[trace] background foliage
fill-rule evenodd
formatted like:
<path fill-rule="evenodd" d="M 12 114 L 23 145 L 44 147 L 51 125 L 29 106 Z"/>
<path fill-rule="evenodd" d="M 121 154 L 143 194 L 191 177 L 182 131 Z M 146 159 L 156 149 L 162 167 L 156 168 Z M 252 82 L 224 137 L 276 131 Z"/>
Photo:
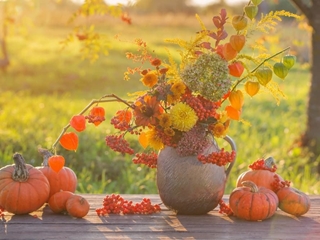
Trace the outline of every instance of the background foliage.
<path fill-rule="evenodd" d="M 105 35 L 110 47 L 108 56 L 101 55 L 94 63 L 82 58 L 82 42 L 75 40 L 62 49 L 60 42 L 64 41 L 74 26 L 65 24 L 76 8 L 63 1 L 62 5 L 35 6 L 9 29 L 8 44 L 11 66 L 0 74 L 0 167 L 12 163 L 12 154 L 17 151 L 21 152 L 30 164 L 40 165 L 42 160 L 37 151 L 38 146 L 50 148 L 62 129 L 73 115 L 81 111 L 90 101 L 112 92 L 124 97 L 126 93 L 142 89 L 138 76 L 134 76 L 128 83 L 122 79 L 127 66 L 134 67 L 133 63 L 125 58 L 125 53 L 135 49 L 132 39 L 142 38 L 157 57 L 163 58 L 166 54 L 166 46 L 173 54 L 175 46 L 163 43 L 165 38 L 188 38 L 200 28 L 194 16 L 180 13 L 159 15 L 155 13 L 146 15 L 131 13 L 132 25 L 124 24 L 120 18 L 98 16 L 91 19 L 78 19 L 88 26 L 94 22 L 97 31 Z M 227 185 L 226 194 L 233 189 L 238 175 L 247 169 L 248 164 L 262 157 L 274 156 L 278 165 L 278 171 L 284 178 L 292 181 L 294 186 L 310 194 L 319 194 L 320 190 L 319 176 L 316 172 L 316 163 L 308 163 L 309 156 L 295 142 L 303 130 L 305 123 L 305 109 L 307 100 L 309 83 L 308 46 L 308 33 L 303 29 L 297 30 L 297 23 L 285 21 L 272 36 L 253 36 L 248 41 L 254 41 L 258 38 L 268 42 L 270 51 L 275 52 L 287 46 L 292 46 L 292 51 L 297 55 L 299 63 L 291 70 L 285 81 L 276 79 L 288 97 L 278 105 L 269 93 L 263 91 L 252 99 L 247 97 L 244 108 L 243 119 L 251 124 L 233 123 L 230 134 L 237 144 L 238 156 Z M 77 192 L 96 193 L 157 193 L 155 177 L 156 170 L 133 164 L 130 157 L 112 152 L 106 146 L 104 140 L 106 132 L 113 131 L 108 121 L 118 108 L 122 107 L 120 103 L 104 104 L 107 111 L 107 121 L 98 127 L 91 126 L 84 132 L 80 134 L 80 145 L 77 152 L 68 152 L 60 148 L 58 153 L 65 156 L 68 166 L 74 169 L 79 179 Z M 219 12 L 201 10 L 200 16 L 208 27 L 211 23 L 211 17 Z M 26 25 L 21 19 L 30 19 L 30 26 Z M 131 144 L 138 149 L 139 144 L 132 139 Z M 228 147 L 225 142 L 219 141 L 220 147 Z M 118 39 L 113 38 L 117 33 Z"/>

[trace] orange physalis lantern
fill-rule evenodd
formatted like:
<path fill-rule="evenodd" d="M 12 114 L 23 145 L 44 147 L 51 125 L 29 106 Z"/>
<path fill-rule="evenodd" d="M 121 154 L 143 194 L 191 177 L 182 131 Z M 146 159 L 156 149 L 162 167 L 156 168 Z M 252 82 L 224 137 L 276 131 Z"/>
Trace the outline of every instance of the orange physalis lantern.
<path fill-rule="evenodd" d="M 81 115 L 76 115 L 72 117 L 70 121 L 70 126 L 74 128 L 76 131 L 80 132 L 84 130 L 85 130 L 86 126 L 86 121 L 85 116 Z"/>
<path fill-rule="evenodd" d="M 97 106 L 93 107 L 90 111 L 88 118 L 90 123 L 92 123 L 96 126 L 97 126 L 102 122 L 105 120 L 105 111 L 103 107 L 102 107 Z"/>
<path fill-rule="evenodd" d="M 228 61 L 234 59 L 237 55 L 238 52 L 232 47 L 231 43 L 227 43 L 223 45 L 222 53 L 224 58 Z"/>
<path fill-rule="evenodd" d="M 244 46 L 245 44 L 245 36 L 243 35 L 232 35 L 230 38 L 230 43 L 233 48 L 238 52 L 240 52 Z"/>
<path fill-rule="evenodd" d="M 258 93 L 260 88 L 260 84 L 259 82 L 247 81 L 244 86 L 246 92 L 252 97 Z"/>
<path fill-rule="evenodd" d="M 51 156 L 48 160 L 48 163 L 50 167 L 53 171 L 57 172 L 57 173 L 64 167 L 65 161 L 64 157 L 60 155 L 55 155 Z"/>
<path fill-rule="evenodd" d="M 248 24 L 248 18 L 245 16 L 241 15 L 237 15 L 232 18 L 232 24 L 234 28 L 238 31 L 240 31 L 246 28 Z"/>
<path fill-rule="evenodd" d="M 66 133 L 60 138 L 60 142 L 61 146 L 68 150 L 72 150 L 76 151 L 76 150 L 78 146 L 78 138 L 77 134 L 76 134 L 72 132 L 68 132 L 70 133 Z"/>
<path fill-rule="evenodd" d="M 229 118 L 234 120 L 238 120 L 236 121 L 240 120 L 241 111 L 236 109 L 233 107 L 229 105 L 229 107 L 228 105 L 225 109 Z"/>
<path fill-rule="evenodd" d="M 239 90 L 235 90 L 237 91 L 232 91 L 229 96 L 229 100 L 231 104 L 231 106 L 237 110 L 241 110 L 242 106 L 243 106 L 244 100 L 243 93 Z"/>
<path fill-rule="evenodd" d="M 130 122 L 132 118 L 132 111 L 125 109 L 127 110 L 121 110 L 117 111 L 116 116 L 119 121 L 125 121 L 126 123 L 130 123 Z"/>
<path fill-rule="evenodd" d="M 244 67 L 241 62 L 235 62 L 233 63 L 232 63 L 228 66 L 229 70 L 229 74 L 235 77 L 240 77 L 242 74 L 244 70 Z"/>
<path fill-rule="evenodd" d="M 263 66 L 263 67 L 258 68 L 255 73 L 255 77 L 256 76 L 258 80 L 261 85 L 265 86 L 271 81 L 273 72 L 272 71 L 270 68 L 266 67 Z"/>

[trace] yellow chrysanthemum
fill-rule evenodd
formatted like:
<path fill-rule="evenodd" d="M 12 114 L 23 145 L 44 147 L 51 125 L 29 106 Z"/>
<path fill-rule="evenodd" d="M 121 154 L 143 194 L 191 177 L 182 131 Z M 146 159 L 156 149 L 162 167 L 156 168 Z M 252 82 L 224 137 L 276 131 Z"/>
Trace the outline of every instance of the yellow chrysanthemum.
<path fill-rule="evenodd" d="M 167 97 L 167 102 L 168 104 L 172 104 L 176 102 L 180 99 L 180 95 L 176 95 L 168 94 Z"/>
<path fill-rule="evenodd" d="M 186 88 L 186 85 L 182 82 L 177 82 L 173 84 L 170 89 L 174 96 L 175 95 L 181 95 L 185 92 Z"/>
<path fill-rule="evenodd" d="M 151 88 L 152 87 L 156 84 L 157 84 L 158 80 L 158 79 L 157 75 L 153 72 L 149 72 L 145 74 L 141 80 L 144 85 Z"/>
<path fill-rule="evenodd" d="M 148 142 L 149 146 L 156 150 L 160 150 L 160 149 L 164 148 L 164 146 L 163 142 L 162 142 L 160 137 L 158 135 L 157 130 L 156 132 L 155 128 L 151 128 L 150 130 L 146 132 L 146 137 L 148 140 Z"/>
<path fill-rule="evenodd" d="M 162 113 L 164 114 L 160 115 L 159 120 L 159 125 L 164 128 L 167 128 L 171 126 L 171 122 L 170 115 L 167 113 Z"/>
<path fill-rule="evenodd" d="M 189 131 L 196 123 L 198 119 L 196 112 L 188 105 L 184 103 L 180 102 L 173 106 L 170 112 L 170 116 L 172 121 L 172 126 L 177 129 L 181 131 Z"/>

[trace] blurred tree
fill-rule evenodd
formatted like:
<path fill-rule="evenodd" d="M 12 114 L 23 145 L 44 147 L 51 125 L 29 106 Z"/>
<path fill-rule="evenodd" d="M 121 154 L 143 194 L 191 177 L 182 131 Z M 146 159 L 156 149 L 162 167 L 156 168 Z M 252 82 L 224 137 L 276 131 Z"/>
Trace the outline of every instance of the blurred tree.
<path fill-rule="evenodd" d="M 302 137 L 301 142 L 302 146 L 309 147 L 315 154 L 315 158 L 319 157 L 320 151 L 320 93 L 320 28 L 320 16 L 319 12 L 320 8 L 320 0 L 291 0 L 295 5 L 306 17 L 310 26 L 312 27 L 311 48 L 311 72 L 312 76 L 311 79 L 311 83 L 309 93 L 309 98 L 307 110 L 307 124 L 305 132 Z M 320 174 L 320 161 L 318 167 L 318 171 Z"/>
<path fill-rule="evenodd" d="M 7 44 L 6 40 L 7 30 L 7 26 L 6 21 L 8 20 L 3 18 L 5 17 L 1 17 L 4 19 L 1 19 L 2 23 L 1 25 L 2 29 L 2 33 L 0 39 L 0 43 L 2 55 L 2 58 L 0 58 L 0 69 L 5 70 L 6 68 L 9 64 L 9 58 L 7 50 Z M 5 7 L 2 8 L 3 12 L 2 16 L 5 16 Z"/>
<path fill-rule="evenodd" d="M 101 54 L 107 55 L 110 48 L 110 43 L 107 41 L 109 36 L 96 30 L 94 22 L 87 21 L 89 18 L 93 18 L 99 16 L 111 16 L 116 18 L 120 18 L 126 23 L 131 24 L 131 18 L 125 13 L 124 13 L 121 5 L 107 5 L 104 0 L 83 0 L 82 4 L 69 0 L 9 0 L 0 1 L 0 69 L 5 70 L 9 65 L 9 54 L 7 49 L 8 41 L 8 32 L 21 34 L 21 31 L 17 31 L 19 28 L 25 32 L 28 27 L 32 27 L 32 21 L 37 22 L 37 24 L 43 24 L 43 21 L 37 21 L 37 16 L 41 16 L 38 12 L 47 13 L 53 11 L 65 10 L 70 13 L 69 24 L 73 24 L 73 30 L 61 43 L 63 47 L 67 46 L 70 42 L 76 40 L 80 41 L 81 45 L 80 51 L 84 59 L 89 59 L 94 62 L 99 56 Z M 76 23 L 78 19 L 80 23 Z M 67 26 L 68 22 L 65 23 Z"/>

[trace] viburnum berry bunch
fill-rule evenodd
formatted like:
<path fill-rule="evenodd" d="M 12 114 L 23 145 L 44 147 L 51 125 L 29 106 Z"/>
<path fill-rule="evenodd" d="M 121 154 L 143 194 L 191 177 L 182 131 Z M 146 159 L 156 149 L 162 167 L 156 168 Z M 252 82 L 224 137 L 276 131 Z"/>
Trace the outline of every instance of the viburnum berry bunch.
<path fill-rule="evenodd" d="M 158 212 L 162 211 L 159 204 L 152 204 L 150 199 L 146 198 L 142 198 L 144 199 L 139 203 L 134 203 L 131 201 L 125 200 L 124 198 L 117 194 L 113 194 L 109 195 L 106 195 L 103 200 L 102 207 L 96 209 L 96 212 L 98 216 L 102 216 L 110 214 L 150 214 Z"/>
<path fill-rule="evenodd" d="M 263 41 L 255 41 L 248 37 L 257 32 L 267 33 L 273 30 L 282 17 L 298 17 L 297 15 L 284 11 L 271 12 L 263 15 L 257 21 L 256 14 L 261 1 L 249 1 L 240 15 L 228 16 L 226 9 L 221 9 L 212 19 L 212 25 L 207 27 L 197 14 L 196 18 L 199 23 L 199 30 L 193 33 L 191 40 L 175 39 L 166 40 L 167 43 L 178 45 L 181 58 L 178 62 L 173 57 L 169 48 L 167 58 L 160 59 L 142 38 L 133 40 L 138 52 L 126 52 L 126 57 L 139 65 L 133 68 L 128 67 L 124 75 L 125 80 L 129 80 L 131 75 L 138 74 L 145 91 L 130 94 L 131 98 L 127 100 L 113 94 L 109 94 L 92 101 L 79 113 L 71 117 L 69 122 L 63 129 L 52 147 L 55 152 L 58 144 L 68 150 L 76 150 L 79 144 L 78 133 L 85 131 L 88 124 L 99 126 L 105 121 L 107 114 L 114 114 L 109 120 L 114 129 L 104 139 L 106 144 L 111 150 L 125 154 L 133 155 L 133 164 L 144 164 L 149 167 L 156 168 L 157 164 L 157 152 L 167 146 L 175 148 L 180 156 L 195 155 L 203 164 L 215 164 L 219 166 L 223 166 L 233 161 L 236 153 L 222 149 L 217 152 L 207 155 L 202 154 L 203 150 L 212 143 L 212 139 L 226 137 L 232 121 L 240 121 L 246 97 L 253 97 L 259 93 L 261 88 L 271 93 L 278 103 L 284 95 L 277 83 L 279 79 L 283 80 L 294 65 L 295 57 L 290 54 L 290 46 L 278 52 L 270 52 L 269 48 L 265 47 Z M 108 113 L 102 105 L 111 102 L 123 103 L 123 108 L 113 113 Z M 127 139 L 128 134 L 136 137 L 141 146 L 138 151 L 130 145 Z"/>
<path fill-rule="evenodd" d="M 219 213 L 224 214 L 228 216 L 233 216 L 233 212 L 231 208 L 230 208 L 228 204 L 227 204 L 221 199 L 219 202 Z"/>

